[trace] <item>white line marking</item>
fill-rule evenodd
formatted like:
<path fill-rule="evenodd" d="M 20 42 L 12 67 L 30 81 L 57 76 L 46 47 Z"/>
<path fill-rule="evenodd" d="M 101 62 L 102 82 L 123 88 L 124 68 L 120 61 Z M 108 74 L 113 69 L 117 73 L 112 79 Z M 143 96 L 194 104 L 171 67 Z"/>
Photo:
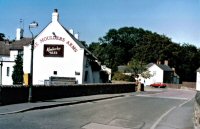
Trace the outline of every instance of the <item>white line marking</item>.
<path fill-rule="evenodd" d="M 170 112 L 176 108 L 176 106 L 173 107 L 166 112 L 154 123 L 150 129 L 155 129 L 156 127 L 164 117 L 168 115 Z"/>
<path fill-rule="evenodd" d="M 156 129 L 156 126 L 160 123 L 162 119 L 166 116 L 172 111 L 176 108 L 179 107 L 181 107 L 185 104 L 192 100 L 193 98 L 190 99 L 184 102 L 177 106 L 175 106 L 170 109 L 166 112 L 154 123 L 150 129 Z"/>
<path fill-rule="evenodd" d="M 189 100 L 187 98 L 179 97 L 171 97 L 165 96 L 161 96 L 147 95 L 137 95 L 135 96 L 143 97 L 156 98 L 160 98 L 173 99 L 185 100 Z"/>
<path fill-rule="evenodd" d="M 185 104 L 192 100 L 194 98 L 192 98 L 188 100 L 179 105 L 178 107 L 181 107 Z"/>
<path fill-rule="evenodd" d="M 82 127 L 82 129 L 132 129 L 130 128 L 119 127 L 107 125 L 95 123 L 90 123 Z"/>

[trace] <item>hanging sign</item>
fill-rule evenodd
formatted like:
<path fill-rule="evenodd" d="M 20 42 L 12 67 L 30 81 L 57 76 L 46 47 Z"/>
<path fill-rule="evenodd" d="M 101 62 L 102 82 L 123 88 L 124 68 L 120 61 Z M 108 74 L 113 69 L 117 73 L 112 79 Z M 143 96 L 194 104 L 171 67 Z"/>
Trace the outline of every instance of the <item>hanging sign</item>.
<path fill-rule="evenodd" d="M 43 53 L 44 57 L 63 57 L 64 55 L 64 45 L 56 45 L 48 44 L 44 44 L 44 48 Z"/>

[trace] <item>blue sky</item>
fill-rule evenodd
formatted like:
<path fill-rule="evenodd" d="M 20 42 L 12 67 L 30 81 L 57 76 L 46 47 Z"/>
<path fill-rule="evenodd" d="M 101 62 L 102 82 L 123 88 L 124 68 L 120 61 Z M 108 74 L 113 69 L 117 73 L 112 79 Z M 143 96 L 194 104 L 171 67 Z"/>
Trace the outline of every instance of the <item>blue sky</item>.
<path fill-rule="evenodd" d="M 200 0 L 0 0 L 0 10 L 1 14 L 0 19 L 0 32 L 5 34 L 7 38 L 15 39 L 16 28 L 20 27 L 20 19 L 23 19 L 24 23 L 25 37 L 30 37 L 30 33 L 28 29 L 28 25 L 34 20 L 39 23 L 39 27 L 34 30 L 34 34 L 38 34 L 51 20 L 51 15 L 54 9 L 57 8 L 59 12 L 60 18 L 60 23 L 68 29 L 72 29 L 80 34 L 80 39 L 89 43 L 98 41 L 98 38 L 105 36 L 109 29 L 113 28 L 117 29 L 126 26 L 140 28 L 161 34 L 163 34 L 170 38 L 177 43 L 188 43 L 200 47 Z"/>

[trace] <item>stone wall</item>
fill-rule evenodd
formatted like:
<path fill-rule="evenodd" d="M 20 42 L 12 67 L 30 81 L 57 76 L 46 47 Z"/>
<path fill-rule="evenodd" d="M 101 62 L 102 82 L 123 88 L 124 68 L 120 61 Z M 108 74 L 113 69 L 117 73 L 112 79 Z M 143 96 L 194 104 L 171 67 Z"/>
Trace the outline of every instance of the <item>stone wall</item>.
<path fill-rule="evenodd" d="M 32 87 L 32 97 L 33 101 L 40 101 L 54 99 L 70 97 L 85 96 L 89 95 L 102 94 L 109 94 L 122 93 L 135 92 L 135 84 L 133 83 L 113 84 L 111 83 L 103 83 L 99 84 L 93 84 L 77 85 L 79 84 L 70 85 L 48 86 L 40 85 L 36 85 Z M 26 102 L 28 102 L 29 88 L 30 87 L 20 86 L 15 86 L 11 85 L 13 86 L 0 86 L 0 101 L 1 105 L 17 103 Z"/>
<path fill-rule="evenodd" d="M 195 91 L 196 87 L 196 82 L 182 82 L 182 84 L 168 84 L 166 85 L 170 88 L 182 89 L 185 88 L 190 89 L 194 89 Z"/>
<path fill-rule="evenodd" d="M 197 91 L 197 93 L 195 97 L 194 110 L 194 119 L 193 117 L 194 123 L 194 128 L 196 129 L 200 129 L 200 91 Z"/>

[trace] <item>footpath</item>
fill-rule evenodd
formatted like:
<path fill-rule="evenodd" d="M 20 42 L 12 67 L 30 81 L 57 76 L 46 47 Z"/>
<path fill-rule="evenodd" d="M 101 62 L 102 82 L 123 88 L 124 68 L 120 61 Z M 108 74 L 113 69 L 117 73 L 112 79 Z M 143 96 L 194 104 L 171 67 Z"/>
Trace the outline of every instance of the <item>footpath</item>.
<path fill-rule="evenodd" d="M 24 112 L 28 111 L 41 109 L 50 108 L 61 106 L 71 105 L 83 103 L 96 101 L 100 100 L 113 99 L 111 98 L 123 97 L 126 95 L 124 94 L 105 94 L 101 95 L 97 95 L 85 96 L 78 97 L 64 98 L 51 100 L 39 101 L 35 102 L 15 104 L 9 105 L 0 106 L 0 115 L 12 114 L 17 113 Z"/>
<path fill-rule="evenodd" d="M 64 106 L 78 104 L 83 103 L 96 101 L 100 100 L 113 99 L 111 98 L 123 97 L 128 95 L 139 94 L 147 93 L 147 92 L 151 94 L 158 93 L 158 92 L 162 92 L 163 89 L 155 88 L 146 87 L 145 90 L 145 92 L 136 93 L 138 92 L 136 92 L 116 94 L 106 94 L 94 95 L 86 96 L 74 97 L 64 98 L 49 100 L 33 102 L 22 103 L 16 104 L 6 105 L 0 106 L 0 115 L 12 114 L 17 113 L 24 112 L 28 111 L 41 109 L 50 108 L 61 106 Z"/>

